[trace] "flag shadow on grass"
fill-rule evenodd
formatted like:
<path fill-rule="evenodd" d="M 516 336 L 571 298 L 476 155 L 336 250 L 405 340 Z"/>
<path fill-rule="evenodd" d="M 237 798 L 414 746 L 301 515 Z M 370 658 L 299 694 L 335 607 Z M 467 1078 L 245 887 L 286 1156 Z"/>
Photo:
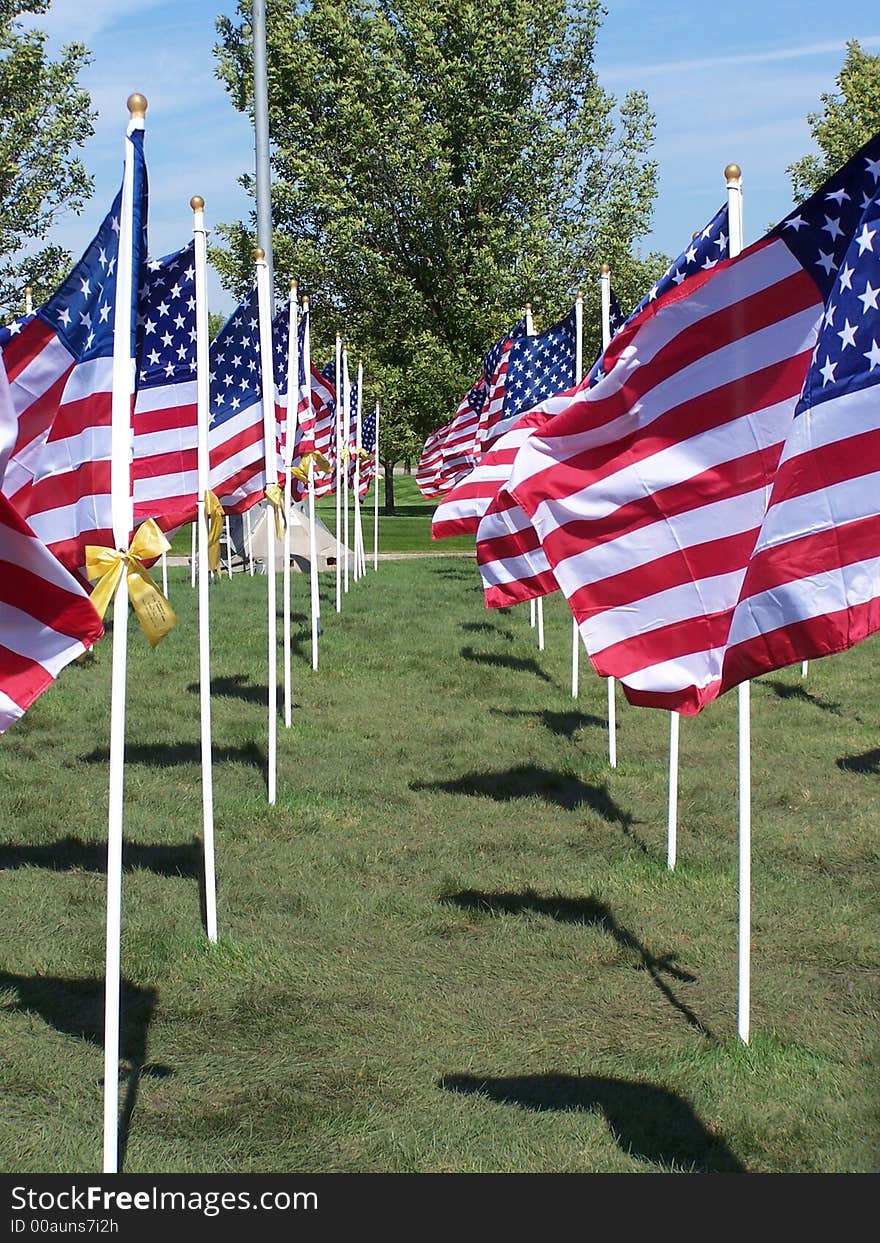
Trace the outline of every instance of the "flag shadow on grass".
<path fill-rule="evenodd" d="M 247 675 L 238 674 L 225 677 L 211 678 L 211 697 L 236 698 L 247 702 L 268 705 L 268 685 L 249 685 Z M 200 691 L 200 685 L 197 681 L 187 686 L 187 692 L 198 695 Z"/>
<path fill-rule="evenodd" d="M 567 810 L 574 810 L 587 805 L 608 822 L 630 827 L 634 821 L 632 816 L 621 808 L 610 796 L 606 787 L 587 784 L 574 775 L 529 764 L 494 773 L 482 771 L 465 774 L 455 780 L 411 783 L 410 788 L 414 790 L 438 790 L 470 796 L 488 797 L 496 801 L 507 802 L 537 795 L 546 802 Z"/>
<path fill-rule="evenodd" d="M 0 971 L 0 1007 L 7 1012 L 36 1015 L 62 1035 L 87 1041 L 103 1049 L 104 1021 L 104 980 L 45 976 L 25 976 Z M 123 979 L 121 983 L 120 1058 L 127 1066 L 126 1090 L 119 1121 L 119 1163 L 122 1168 L 141 1077 L 166 1078 L 174 1074 L 170 1067 L 147 1062 L 147 1037 L 158 997 L 156 988 L 143 988 Z M 14 994 L 9 1000 L 3 995 Z"/>
<path fill-rule="evenodd" d="M 127 744 L 125 750 L 125 762 L 158 767 L 192 764 L 197 766 L 201 765 L 201 744 L 197 742 L 180 742 L 167 744 Z M 212 756 L 215 764 L 236 762 L 251 765 L 264 772 L 266 765 L 266 756 L 257 743 L 252 742 L 240 747 L 213 747 Z M 102 747 L 80 757 L 82 762 L 104 764 L 109 762 L 109 748 Z"/>
<path fill-rule="evenodd" d="M 459 653 L 466 660 L 479 664 L 531 673 L 546 683 L 552 683 L 552 679 L 540 666 L 534 659 L 514 657 L 507 654 L 489 653 L 479 653 L 469 646 L 464 646 Z"/>
<path fill-rule="evenodd" d="M 697 983 L 697 977 L 675 966 L 675 954 L 654 956 L 630 930 L 620 924 L 609 907 L 592 897 L 574 898 L 561 896 L 545 897 L 530 889 L 517 893 L 468 890 L 440 895 L 440 901 L 467 911 L 488 914 L 518 914 L 534 912 L 560 922 L 596 928 L 609 934 L 622 949 L 637 955 L 639 969 L 646 971 L 654 984 L 673 1008 L 684 1017 L 688 1024 L 710 1040 L 715 1041 L 713 1033 L 673 992 L 662 976 L 666 975 L 682 983 Z"/>
<path fill-rule="evenodd" d="M 606 1077 L 544 1074 L 497 1078 L 486 1078 L 465 1074 L 444 1075 L 438 1082 L 439 1087 L 449 1092 L 479 1095 L 496 1102 L 538 1112 L 559 1111 L 599 1111 L 604 1114 L 614 1140 L 625 1153 L 638 1160 L 699 1173 L 747 1172 L 723 1139 L 706 1128 L 687 1100 L 664 1088 L 651 1084 Z"/>
<path fill-rule="evenodd" d="M 844 771 L 862 774 L 880 774 L 880 748 L 855 756 L 848 756 L 840 757 L 836 762 L 837 767 Z"/>
<path fill-rule="evenodd" d="M 563 712 L 555 712 L 548 710 L 506 710 L 490 708 L 492 714 L 511 718 L 522 717 L 531 717 L 539 719 L 547 729 L 558 736 L 572 739 L 578 731 L 587 727 L 607 728 L 607 719 L 575 711 Z"/>
<path fill-rule="evenodd" d="M 813 694 L 800 685 L 796 684 L 790 684 L 774 679 L 762 678 L 755 680 L 759 686 L 768 688 L 778 697 L 784 700 L 796 700 L 804 702 L 819 709 L 839 716 L 843 715 L 839 704 L 825 700 Z"/>
<path fill-rule="evenodd" d="M 461 629 L 469 633 L 480 633 L 499 634 L 503 638 L 512 640 L 514 636 L 512 631 L 505 629 L 501 629 L 491 622 L 466 622 L 460 624 Z"/>
<path fill-rule="evenodd" d="M 13 870 L 24 867 L 39 867 L 54 871 L 78 871 L 102 873 L 106 872 L 107 850 L 106 843 L 85 842 L 77 836 L 69 835 L 46 845 L 0 844 L 0 870 Z M 147 845 L 123 841 L 123 870 L 128 871 L 143 870 L 167 877 L 196 878 L 200 873 L 200 842 L 194 838 L 190 844 L 172 845 Z"/>

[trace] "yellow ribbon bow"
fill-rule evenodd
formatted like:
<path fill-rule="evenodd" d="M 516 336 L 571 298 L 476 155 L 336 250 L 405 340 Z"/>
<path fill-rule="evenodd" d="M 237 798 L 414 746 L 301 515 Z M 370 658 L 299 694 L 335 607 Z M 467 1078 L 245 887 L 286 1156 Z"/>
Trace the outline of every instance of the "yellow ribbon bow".
<path fill-rule="evenodd" d="M 205 519 L 208 529 L 208 556 L 209 570 L 213 573 L 221 572 L 220 538 L 222 533 L 224 514 L 222 504 L 217 496 L 211 489 L 205 491 Z"/>
<path fill-rule="evenodd" d="M 315 473 L 332 473 L 332 466 L 325 456 L 316 450 L 303 456 L 297 466 L 291 468 L 291 474 L 302 483 L 308 483 L 308 477 L 309 465 L 313 466 Z"/>
<path fill-rule="evenodd" d="M 272 506 L 274 511 L 276 536 L 278 540 L 282 540 L 287 523 L 284 505 L 284 496 L 283 489 L 277 484 L 270 484 L 266 487 L 265 494 L 266 498 Z"/>
<path fill-rule="evenodd" d="M 91 595 L 91 601 L 102 620 L 123 574 L 126 573 L 128 594 L 139 622 L 153 648 L 175 627 L 177 619 L 169 603 L 153 581 L 142 562 L 147 559 L 154 559 L 171 546 L 154 519 L 148 519 L 137 529 L 127 553 L 106 547 L 90 545 L 86 547 L 86 571 L 90 580 L 97 580 Z"/>

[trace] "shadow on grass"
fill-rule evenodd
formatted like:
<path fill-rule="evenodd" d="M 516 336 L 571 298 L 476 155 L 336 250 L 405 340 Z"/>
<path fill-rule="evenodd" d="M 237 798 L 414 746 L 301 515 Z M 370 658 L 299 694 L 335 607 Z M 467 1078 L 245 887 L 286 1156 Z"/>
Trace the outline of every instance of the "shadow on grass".
<path fill-rule="evenodd" d="M 158 767 L 167 767 L 175 765 L 201 765 L 201 744 L 197 742 L 180 742 L 165 744 L 127 744 L 125 750 L 126 762 Z M 266 757 L 260 746 L 254 741 L 240 747 L 214 747 L 212 752 L 214 763 L 237 763 L 250 764 L 263 772 L 266 765 Z M 109 762 L 109 747 L 100 747 L 79 758 L 86 763 L 102 764 Z"/>
<path fill-rule="evenodd" d="M 497 773 L 475 772 L 450 781 L 421 782 L 410 783 L 413 790 L 438 790 L 470 796 L 488 797 L 496 801 L 507 802 L 536 795 L 551 804 L 567 810 L 575 810 L 582 806 L 588 806 L 608 822 L 628 826 L 633 823 L 633 818 L 615 803 L 604 786 L 589 785 L 573 775 L 532 765 L 524 765 Z"/>
<path fill-rule="evenodd" d="M 552 683 L 552 680 L 534 659 L 516 657 L 504 654 L 481 653 L 475 652 L 471 646 L 462 647 L 460 654 L 464 659 L 475 663 L 492 667 L 510 669 L 534 674 L 538 678 L 547 683 Z"/>
<path fill-rule="evenodd" d="M 39 867 L 54 871 L 79 871 L 101 873 L 106 872 L 107 850 L 106 843 L 85 842 L 76 836 L 69 835 L 57 841 L 44 845 L 30 845 L 16 844 L 0 845 L 0 870 L 12 870 L 24 867 Z M 123 867 L 125 871 L 144 870 L 166 877 L 196 878 L 200 873 L 200 842 L 194 838 L 190 845 L 145 845 L 129 842 L 123 842 Z"/>
<path fill-rule="evenodd" d="M 845 756 L 837 759 L 836 763 L 839 768 L 846 772 L 852 772 L 862 774 L 880 774 L 880 748 L 855 756 Z"/>
<path fill-rule="evenodd" d="M 555 712 L 548 710 L 505 710 L 494 708 L 489 710 L 494 715 L 512 718 L 521 717 L 533 717 L 541 720 L 547 729 L 559 736 L 571 739 L 580 730 L 587 727 L 607 727 L 607 719 L 573 711 L 565 712 Z"/>
<path fill-rule="evenodd" d="M 0 1007 L 8 1013 L 35 1014 L 62 1035 L 85 1040 L 103 1049 L 104 1027 L 104 980 L 43 976 L 24 976 L 0 971 Z M 124 980 L 121 984 L 120 1029 L 120 1059 L 127 1064 L 126 1090 L 119 1121 L 119 1164 L 121 1169 L 125 1155 L 141 1077 L 164 1078 L 175 1073 L 168 1066 L 146 1063 L 147 1038 L 158 996 L 156 988 L 143 988 Z M 5 993 L 14 993 L 13 999 L 1 997 Z"/>
<path fill-rule="evenodd" d="M 622 949 L 636 954 L 639 959 L 639 968 L 647 972 L 655 985 L 672 1007 L 685 1018 L 689 1025 L 711 1040 L 715 1040 L 714 1035 L 690 1009 L 676 997 L 662 976 L 666 975 L 681 983 L 697 983 L 697 977 L 676 967 L 674 954 L 655 957 L 630 930 L 620 924 L 609 907 L 593 898 L 543 897 L 530 888 L 519 893 L 491 892 L 468 890 L 441 895 L 440 901 L 468 911 L 495 914 L 517 914 L 535 912 L 560 922 L 596 928 L 609 934 Z"/>
<path fill-rule="evenodd" d="M 662 1087 L 614 1078 L 549 1074 L 483 1079 L 470 1074 L 445 1075 L 437 1085 L 448 1092 L 481 1095 L 493 1101 L 535 1111 L 602 1111 L 617 1145 L 633 1158 L 665 1167 L 671 1166 L 699 1173 L 747 1172 L 723 1140 L 707 1130 L 686 1100 Z"/>
<path fill-rule="evenodd" d="M 765 678 L 758 680 L 759 685 L 768 688 L 778 697 L 784 700 L 795 700 L 804 702 L 819 709 L 839 716 L 843 715 L 840 708 L 839 704 L 825 700 L 807 691 L 801 684 L 789 684 L 778 680 Z"/>
<path fill-rule="evenodd" d="M 460 628 L 464 631 L 470 633 L 485 633 L 496 634 L 500 633 L 506 638 L 513 638 L 512 633 L 507 630 L 500 630 L 493 622 L 466 622 L 460 624 Z"/>
<path fill-rule="evenodd" d="M 264 705 L 268 705 L 268 685 L 248 685 L 248 676 L 240 674 L 211 679 L 211 697 L 235 698 L 248 702 Z M 198 695 L 200 688 L 198 681 L 187 685 L 188 692 Z"/>

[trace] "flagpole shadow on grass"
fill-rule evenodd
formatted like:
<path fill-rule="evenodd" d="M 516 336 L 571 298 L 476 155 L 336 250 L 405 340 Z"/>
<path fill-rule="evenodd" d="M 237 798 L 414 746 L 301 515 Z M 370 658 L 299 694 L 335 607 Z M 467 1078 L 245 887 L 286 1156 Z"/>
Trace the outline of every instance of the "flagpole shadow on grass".
<path fill-rule="evenodd" d="M 494 915 L 509 914 L 537 913 L 560 922 L 596 928 L 608 933 L 621 948 L 638 956 L 640 969 L 646 971 L 654 984 L 668 1002 L 695 1030 L 714 1043 L 717 1038 L 691 1009 L 680 1000 L 662 977 L 666 975 L 682 983 L 697 983 L 697 977 L 675 966 L 673 954 L 654 956 L 630 930 L 620 924 L 609 907 L 592 897 L 574 898 L 562 896 L 544 897 L 533 890 L 527 889 L 519 893 L 487 892 L 468 890 L 441 895 L 440 901 L 464 910 Z"/>
<path fill-rule="evenodd" d="M 93 873 L 106 873 L 107 856 L 106 843 L 87 842 L 72 834 L 52 842 L 41 845 L 9 843 L 0 845 L 0 870 L 14 870 L 26 867 L 38 867 L 57 872 L 78 871 Z M 196 878 L 200 872 L 200 841 L 194 837 L 191 843 L 176 845 L 153 845 L 123 841 L 123 870 L 127 872 L 142 870 L 170 878 Z"/>
<path fill-rule="evenodd" d="M 0 992 L 14 992 L 14 998 L 3 1005 L 5 1012 L 36 1015 L 61 1035 L 86 1041 L 99 1049 L 104 1048 L 104 980 L 45 976 L 26 976 L 0 971 Z M 126 1087 L 119 1118 L 118 1143 L 118 1168 L 124 1161 L 140 1082 L 143 1077 L 164 1078 L 175 1074 L 169 1066 L 147 1063 L 148 1033 L 158 998 L 158 990 L 121 980 L 121 1017 L 119 1056 L 127 1065 Z"/>
<path fill-rule="evenodd" d="M 553 679 L 548 675 L 534 659 L 516 657 L 503 653 L 479 653 L 469 646 L 464 646 L 460 652 L 462 658 L 477 664 L 514 670 L 533 674 L 544 682 L 552 684 Z"/>
<path fill-rule="evenodd" d="M 468 1074 L 449 1074 L 438 1081 L 439 1088 L 452 1093 L 482 1096 L 491 1101 L 539 1112 L 560 1111 L 601 1112 L 606 1118 L 610 1132 L 621 1150 L 634 1159 L 695 1173 L 747 1172 L 721 1136 L 712 1133 L 701 1121 L 688 1101 L 663 1087 L 608 1077 L 543 1074 L 496 1078 L 483 1078 Z"/>

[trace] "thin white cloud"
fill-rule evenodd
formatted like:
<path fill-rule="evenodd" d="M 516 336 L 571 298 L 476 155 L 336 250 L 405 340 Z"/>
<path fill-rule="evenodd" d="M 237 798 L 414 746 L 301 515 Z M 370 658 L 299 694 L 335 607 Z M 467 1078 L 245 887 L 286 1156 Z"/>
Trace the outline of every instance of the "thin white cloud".
<path fill-rule="evenodd" d="M 815 56 L 843 52 L 847 40 L 839 40 L 808 44 L 797 47 L 786 47 L 765 51 L 757 50 L 729 55 L 660 62 L 631 62 L 603 67 L 600 71 L 600 79 L 605 82 L 637 80 L 647 75 L 681 73 L 794 60 Z M 856 36 L 862 48 L 880 47 L 880 35 Z"/>

